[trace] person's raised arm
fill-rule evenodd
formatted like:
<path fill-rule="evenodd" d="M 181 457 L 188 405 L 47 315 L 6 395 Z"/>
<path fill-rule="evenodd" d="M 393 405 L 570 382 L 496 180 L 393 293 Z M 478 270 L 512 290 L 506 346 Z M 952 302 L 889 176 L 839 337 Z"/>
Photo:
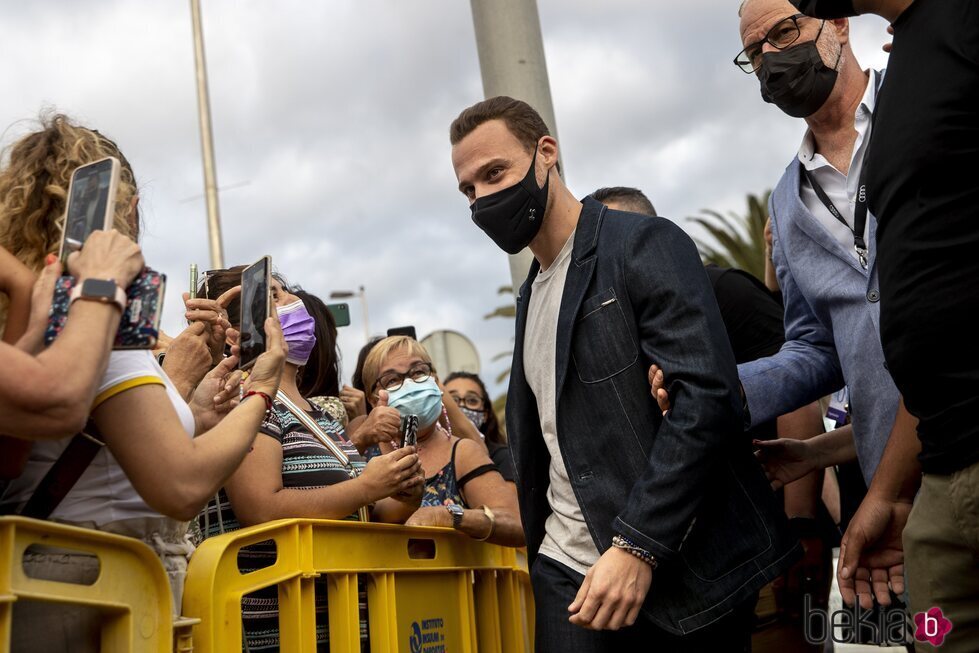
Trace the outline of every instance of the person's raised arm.
<path fill-rule="evenodd" d="M 185 521 L 192 519 L 237 468 L 252 444 L 266 413 L 266 403 L 263 396 L 247 396 L 247 392 L 259 392 L 271 398 L 275 396 L 285 361 L 285 345 L 277 315 L 273 315 L 265 323 L 268 350 L 257 359 L 244 386 L 246 398 L 212 429 L 192 439 L 185 432 L 163 387 L 159 385 L 143 385 L 125 391 L 106 400 L 94 412 L 95 421 L 108 446 L 138 493 L 152 508 L 172 518 Z"/>
<path fill-rule="evenodd" d="M 0 377 L 0 433 L 30 439 L 59 438 L 74 434 L 84 427 L 94 398 L 98 381 L 104 373 L 120 318 L 120 310 L 115 304 L 81 300 L 71 303 L 65 328 L 50 347 L 41 351 L 53 289 L 61 270 L 60 263 L 55 258 L 44 268 L 33 292 L 31 316 L 27 331 L 14 348 L 0 343 L 0 363 L 5 371 Z M 69 260 L 69 270 L 81 284 L 85 279 L 112 279 L 121 287 L 126 287 L 144 266 L 139 246 L 116 231 L 97 231 L 89 237 L 83 250 L 72 254 Z"/>
<path fill-rule="evenodd" d="M 26 330 L 29 322 L 31 303 L 31 296 L 37 277 L 14 256 L 5 249 L 0 246 L 0 294 L 7 295 L 8 301 L 6 312 L 6 321 L 3 332 L 3 342 L 10 344 L 16 343 Z"/>

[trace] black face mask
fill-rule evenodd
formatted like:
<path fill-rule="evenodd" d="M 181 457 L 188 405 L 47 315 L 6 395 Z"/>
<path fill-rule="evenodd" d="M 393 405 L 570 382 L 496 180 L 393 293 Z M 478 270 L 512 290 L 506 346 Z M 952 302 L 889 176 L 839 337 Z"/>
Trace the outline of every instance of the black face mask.
<path fill-rule="evenodd" d="M 536 149 L 528 172 L 521 181 L 509 187 L 492 194 L 479 198 L 471 205 L 472 219 L 500 248 L 509 254 L 515 254 L 527 247 L 537 234 L 544 218 L 548 194 L 549 178 L 545 180 L 544 186 L 539 188 L 536 181 L 535 166 L 537 153 Z"/>
<path fill-rule="evenodd" d="M 764 101 L 775 104 L 785 113 L 795 118 L 805 118 L 816 112 L 826 101 L 834 88 L 838 75 L 836 67 L 831 68 L 825 65 L 813 40 L 805 43 L 780 51 L 763 53 L 759 74 L 761 93 Z"/>
<path fill-rule="evenodd" d="M 809 16 L 825 19 L 833 19 L 858 15 L 858 13 L 854 8 L 853 0 L 789 0 L 797 8 L 799 12 Z"/>

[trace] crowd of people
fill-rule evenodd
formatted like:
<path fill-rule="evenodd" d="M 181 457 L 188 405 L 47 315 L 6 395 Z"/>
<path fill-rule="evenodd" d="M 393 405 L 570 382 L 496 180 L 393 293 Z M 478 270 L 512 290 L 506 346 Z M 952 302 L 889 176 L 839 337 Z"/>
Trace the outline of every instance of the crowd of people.
<path fill-rule="evenodd" d="M 979 641 L 979 433 L 973 410 L 979 399 L 979 354 L 969 318 L 976 302 L 979 186 L 967 171 L 979 144 L 979 5 L 968 0 L 745 0 L 738 11 L 743 48 L 733 63 L 759 80 L 762 99 L 806 123 L 805 136 L 770 197 L 765 279 L 703 263 L 691 239 L 636 188 L 612 185 L 579 199 L 559 175 L 559 145 L 534 107 L 506 96 L 491 98 L 464 109 L 450 125 L 451 162 L 475 224 L 505 253 L 530 249 L 535 260 L 517 296 L 515 345 L 503 428 L 480 376 L 436 368 L 427 350 L 411 336 L 376 337 L 362 348 L 348 385 L 341 383 L 336 323 L 323 300 L 275 273 L 264 349 L 246 375 L 240 371 L 242 265 L 210 272 L 183 300 L 188 327 L 173 337 L 161 333 L 155 349 L 113 350 L 122 304 L 86 290 L 94 280 L 126 289 L 144 269 L 137 180 L 129 160 L 107 135 L 57 114 L 9 147 L 0 171 L 0 415 L 2 511 L 140 538 L 158 554 L 170 578 L 174 616 L 179 614 L 188 557 L 204 538 L 282 518 L 343 519 L 450 528 L 473 540 L 528 549 L 536 612 L 536 651 L 750 651 L 759 592 L 771 586 L 780 612 L 813 645 L 837 632 L 812 633 L 803 610 L 828 606 L 830 549 L 841 546 L 837 576 L 844 603 L 868 614 L 901 613 L 900 636 L 850 624 L 849 640 L 974 652 Z M 101 619 L 92 608 L 18 601 L 14 606 L 13 651 L 99 651 Z M 107 157 L 121 163 L 111 230 L 96 231 L 62 263 L 58 256 L 70 178 L 75 168 Z M 850 48 L 848 15 L 876 12 L 893 23 L 889 70 L 864 70 Z M 77 583 L 93 582 L 100 570 L 92 555 L 49 547 L 28 552 L 22 564 L 29 575 Z M 275 586 L 242 598 L 245 651 L 278 650 L 278 592 Z M 62 274 L 76 281 L 64 328 L 49 346 L 44 343 L 52 297 Z M 320 587 L 316 605 L 317 646 L 329 649 L 328 593 Z M 242 571 L 269 565 L 276 551 L 260 543 L 241 551 Z M 837 429 L 824 429 L 825 396 L 845 396 Z M 406 416 L 417 418 L 416 444 L 400 442 Z M 369 647 L 366 601 L 361 602 L 362 641 Z"/>

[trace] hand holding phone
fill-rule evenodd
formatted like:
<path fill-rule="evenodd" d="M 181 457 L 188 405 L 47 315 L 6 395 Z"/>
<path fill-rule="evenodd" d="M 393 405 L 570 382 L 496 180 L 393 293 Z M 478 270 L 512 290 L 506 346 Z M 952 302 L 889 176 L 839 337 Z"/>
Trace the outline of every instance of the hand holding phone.
<path fill-rule="evenodd" d="M 84 250 L 70 254 L 67 265 L 64 269 L 65 274 L 69 274 L 79 279 L 112 279 L 122 288 L 126 288 L 142 273 L 145 263 L 140 247 L 132 240 L 115 230 L 94 232 L 86 241 L 86 245 Z"/>

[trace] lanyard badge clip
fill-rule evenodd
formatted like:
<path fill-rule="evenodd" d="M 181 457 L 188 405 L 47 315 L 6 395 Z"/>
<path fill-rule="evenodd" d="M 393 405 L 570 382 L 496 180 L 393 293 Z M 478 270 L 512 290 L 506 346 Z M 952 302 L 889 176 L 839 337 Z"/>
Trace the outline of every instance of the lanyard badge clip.
<path fill-rule="evenodd" d="M 868 269 L 868 249 L 859 245 L 854 245 L 854 248 L 857 254 L 860 263 L 863 269 L 866 270 Z"/>

